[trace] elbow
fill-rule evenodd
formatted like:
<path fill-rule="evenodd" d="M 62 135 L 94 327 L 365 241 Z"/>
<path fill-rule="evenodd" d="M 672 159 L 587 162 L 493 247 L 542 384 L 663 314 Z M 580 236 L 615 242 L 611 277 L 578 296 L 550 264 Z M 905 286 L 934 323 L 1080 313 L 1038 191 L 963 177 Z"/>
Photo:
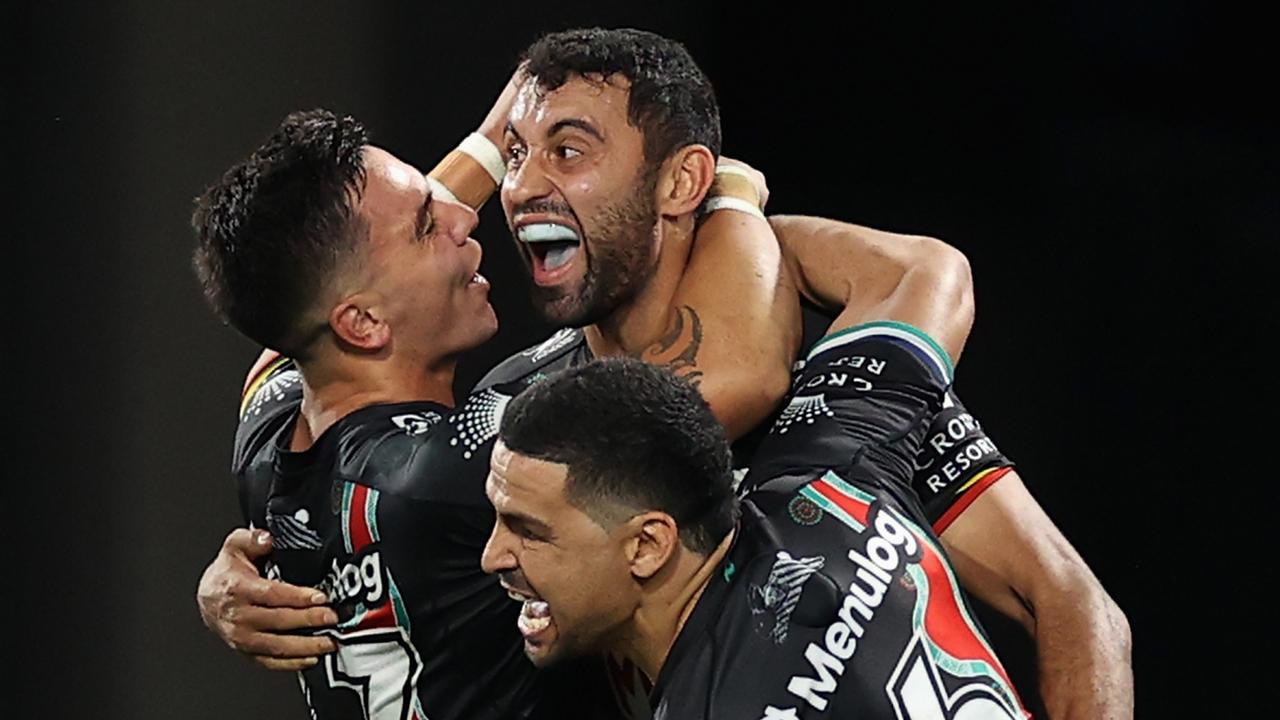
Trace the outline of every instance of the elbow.
<path fill-rule="evenodd" d="M 1131 661 L 1132 649 L 1132 639 L 1131 628 L 1127 616 L 1114 600 L 1103 591 L 1103 600 L 1107 625 L 1109 629 L 1109 635 L 1118 655 L 1123 658 L 1126 662 Z"/>
<path fill-rule="evenodd" d="M 938 239 L 923 237 L 918 241 L 918 251 L 910 275 L 914 280 L 907 284 L 909 291 L 919 293 L 924 302 L 923 315 L 937 334 L 936 339 L 950 352 L 952 361 L 958 361 L 973 325 L 975 314 L 975 300 L 971 267 L 967 257 L 958 249 Z"/>
<path fill-rule="evenodd" d="M 925 253 L 924 266 L 932 278 L 937 289 L 940 304 L 950 309 L 954 316 L 968 329 L 973 323 L 975 306 L 972 271 L 968 258 L 962 251 L 940 240 L 933 238 L 924 238 Z"/>

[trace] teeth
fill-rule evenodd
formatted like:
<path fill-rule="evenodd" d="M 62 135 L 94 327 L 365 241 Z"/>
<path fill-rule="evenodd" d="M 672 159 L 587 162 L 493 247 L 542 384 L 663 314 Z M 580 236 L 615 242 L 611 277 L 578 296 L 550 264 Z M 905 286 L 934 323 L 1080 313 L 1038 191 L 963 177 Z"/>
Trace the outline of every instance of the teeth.
<path fill-rule="evenodd" d="M 528 598 L 524 598 L 524 603 L 517 621 L 519 630 L 527 637 L 546 629 L 551 623 L 549 604 L 544 601 Z"/>
<path fill-rule="evenodd" d="M 517 234 L 520 241 L 527 243 L 552 242 L 580 242 L 577 234 L 567 226 L 555 223 L 535 223 L 518 227 Z"/>
<path fill-rule="evenodd" d="M 544 265 L 547 270 L 554 270 L 570 262 L 578 250 L 578 246 L 565 243 L 557 245 L 548 249 L 544 256 Z"/>
<path fill-rule="evenodd" d="M 551 621 L 551 617 L 535 618 L 531 618 L 522 614 L 518 619 L 518 628 L 525 637 L 533 635 L 546 629 L 549 625 Z"/>
<path fill-rule="evenodd" d="M 477 284 L 487 285 L 488 283 L 487 279 L 483 276 L 477 272 L 473 276 L 470 283 Z"/>

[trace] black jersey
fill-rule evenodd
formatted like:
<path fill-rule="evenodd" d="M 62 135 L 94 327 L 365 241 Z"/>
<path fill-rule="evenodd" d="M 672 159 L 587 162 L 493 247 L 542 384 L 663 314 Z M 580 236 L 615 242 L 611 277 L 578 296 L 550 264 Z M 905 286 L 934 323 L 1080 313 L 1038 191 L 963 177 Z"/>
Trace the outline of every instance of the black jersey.
<path fill-rule="evenodd" d="M 678 635 L 650 696 L 656 720 L 729 718 L 1008 719 L 1026 715 L 1006 673 L 971 614 L 949 564 L 910 486 L 915 458 L 943 401 L 952 374 L 944 352 L 910 327 L 879 322 L 834 335 L 815 346 L 793 396 L 762 445 L 750 475 L 757 484 L 743 499 L 743 519 L 732 547 Z"/>
<path fill-rule="evenodd" d="M 287 450 L 302 398 L 299 372 L 286 360 L 265 370 L 246 393 L 235 443 L 234 467 L 246 521 L 271 531 L 275 543 L 266 568 L 269 577 L 324 590 L 340 616 L 337 628 L 329 632 L 340 648 L 300 675 L 312 718 L 427 719 L 527 718 L 542 714 L 534 709 L 549 676 L 539 675 L 524 656 L 516 623 L 519 607 L 480 566 L 480 557 L 495 517 L 484 492 L 490 442 L 509 396 L 494 388 L 472 395 L 458 411 L 427 402 L 374 405 L 352 412 L 323 433 L 306 452 Z"/>
<path fill-rule="evenodd" d="M 929 523 L 939 534 L 983 491 L 1012 467 L 1013 463 L 1002 454 L 953 392 L 949 391 L 943 406 L 931 415 L 929 432 L 912 459 L 911 488 L 919 499 Z M 552 372 L 587 362 L 593 358 L 582 330 L 566 328 L 556 332 L 547 340 L 508 358 L 484 376 L 477 385 L 477 391 L 508 383 L 512 390 L 538 382 Z M 767 422 L 734 443 L 734 462 L 739 479 L 746 478 L 741 490 L 748 490 L 763 478 L 744 473 L 757 454 L 770 426 L 789 413 L 803 412 L 801 408 L 783 407 Z M 811 352 L 829 321 L 808 308 L 806 315 L 806 352 Z M 813 380 L 805 375 L 806 362 L 802 359 L 793 366 L 793 393 L 804 396 L 804 384 Z M 866 377 L 875 377 L 880 367 L 875 359 L 866 361 Z"/>

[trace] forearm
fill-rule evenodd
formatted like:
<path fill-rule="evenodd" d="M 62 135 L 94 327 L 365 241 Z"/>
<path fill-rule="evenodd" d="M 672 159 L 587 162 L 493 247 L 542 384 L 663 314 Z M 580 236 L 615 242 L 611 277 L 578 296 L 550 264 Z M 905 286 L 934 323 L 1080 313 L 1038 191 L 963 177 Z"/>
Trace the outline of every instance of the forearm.
<path fill-rule="evenodd" d="M 1039 669 L 1039 690 L 1051 720 L 1068 720 L 1133 718 L 1133 686 L 1130 630 L 1124 614 L 1092 577 L 1075 579 L 1069 584 L 1084 591 L 1061 591 L 1033 608 L 1035 618 L 1034 633 Z"/>
<path fill-rule="evenodd" d="M 926 332 L 949 353 L 953 361 L 958 360 L 973 321 L 974 307 L 972 280 L 967 260 L 961 252 L 942 242 L 928 237 L 902 235 L 823 218 L 799 216 L 774 216 L 769 218 L 782 250 L 784 260 L 800 292 L 811 301 L 838 314 L 832 331 L 875 320 L 892 320 L 910 324 Z"/>
<path fill-rule="evenodd" d="M 997 611 L 1020 622 L 1034 639 L 1038 658 L 1040 691 L 1051 718 L 1132 718 L 1133 695 L 1129 628 L 1124 615 L 1084 561 L 1032 497 L 1016 472 L 1010 472 L 985 491 L 940 536 L 965 590 Z"/>

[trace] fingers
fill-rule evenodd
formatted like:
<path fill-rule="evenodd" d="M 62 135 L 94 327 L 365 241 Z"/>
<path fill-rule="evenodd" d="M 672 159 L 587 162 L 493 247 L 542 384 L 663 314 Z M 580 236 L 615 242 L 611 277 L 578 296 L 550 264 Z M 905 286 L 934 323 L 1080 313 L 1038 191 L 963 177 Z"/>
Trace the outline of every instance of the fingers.
<path fill-rule="evenodd" d="M 236 556 L 242 556 L 251 560 L 255 560 L 266 555 L 271 551 L 272 543 L 270 534 L 263 530 L 252 530 L 245 528 L 234 529 L 225 539 L 222 548 L 223 552 Z"/>
<path fill-rule="evenodd" d="M 337 646 L 334 640 L 325 636 L 297 635 L 286 635 L 261 632 L 248 632 L 236 636 L 233 642 L 228 643 L 235 649 L 256 659 L 264 658 L 283 659 L 303 659 L 322 655 L 335 651 Z"/>
<path fill-rule="evenodd" d="M 247 606 L 236 608 L 229 621 L 253 631 L 289 631 L 303 629 L 316 629 L 335 626 L 338 618 L 335 611 L 324 606 L 301 609 Z"/>
<path fill-rule="evenodd" d="M 325 605 L 328 599 L 323 592 L 312 587 L 297 586 L 276 580 L 269 580 L 255 577 L 251 579 L 251 587 L 247 588 L 244 597 L 250 605 L 278 608 L 311 608 Z M 336 622 L 336 615 L 333 620 L 322 624 L 332 624 Z M 332 614 L 327 608 L 315 608 L 327 610 Z"/>
<path fill-rule="evenodd" d="M 253 605 L 272 607 L 307 608 L 327 603 L 327 595 L 316 588 L 300 586 L 261 577 L 255 566 L 247 562 L 235 562 L 234 557 L 239 551 L 241 539 L 228 536 L 228 545 L 224 545 L 224 555 L 216 559 L 207 569 L 200 585 L 200 594 L 204 602 L 211 602 L 218 606 Z"/>
<path fill-rule="evenodd" d="M 304 670 L 317 664 L 318 658 L 314 657 L 291 659 L 283 659 L 267 657 L 254 657 L 255 662 L 269 670 L 278 671 L 296 672 Z"/>

